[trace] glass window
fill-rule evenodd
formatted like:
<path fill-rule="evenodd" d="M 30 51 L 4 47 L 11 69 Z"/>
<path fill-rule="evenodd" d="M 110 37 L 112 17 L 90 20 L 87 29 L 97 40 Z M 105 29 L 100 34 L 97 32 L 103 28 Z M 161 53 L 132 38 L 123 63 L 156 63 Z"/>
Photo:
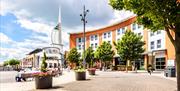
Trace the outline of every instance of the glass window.
<path fill-rule="evenodd" d="M 95 48 L 97 48 L 97 43 L 95 43 Z"/>
<path fill-rule="evenodd" d="M 97 40 L 98 39 L 96 34 L 95 36 L 95 40 Z"/>
<path fill-rule="evenodd" d="M 50 48 L 49 51 L 50 55 L 52 52 L 52 50 Z"/>
<path fill-rule="evenodd" d="M 106 33 L 104 33 L 104 40 L 106 37 Z"/>
<path fill-rule="evenodd" d="M 91 41 L 95 40 L 94 39 L 94 36 L 92 34 L 91 36 Z"/>
<path fill-rule="evenodd" d="M 94 48 L 94 44 L 91 44 L 91 47 Z"/>
<path fill-rule="evenodd" d="M 141 36 L 141 33 L 138 33 L 139 36 Z"/>
<path fill-rule="evenodd" d="M 159 30 L 158 29 L 157 34 L 160 34 L 162 32 Z"/>
<path fill-rule="evenodd" d="M 151 31 L 150 36 L 153 36 L 154 34 L 154 32 L 152 32 Z"/>
<path fill-rule="evenodd" d="M 138 25 L 138 29 L 141 28 L 141 25 Z"/>
<path fill-rule="evenodd" d="M 49 63 L 49 68 L 52 68 L 52 63 Z"/>
<path fill-rule="evenodd" d="M 157 48 L 161 48 L 161 40 L 159 40 L 161 39 L 157 40 Z"/>
<path fill-rule="evenodd" d="M 111 44 L 111 41 L 109 41 L 107 42 Z"/>
<path fill-rule="evenodd" d="M 117 30 L 117 35 L 120 35 L 120 29 Z"/>
<path fill-rule="evenodd" d="M 154 49 L 154 41 L 152 41 L 151 44 L 151 49 Z"/>
<path fill-rule="evenodd" d="M 126 33 L 125 32 L 125 27 L 123 27 L 122 30 L 122 34 Z"/>
<path fill-rule="evenodd" d="M 78 45 L 78 49 L 81 50 L 81 45 Z"/>
<path fill-rule="evenodd" d="M 78 42 L 81 43 L 81 38 L 78 38 Z"/>
<path fill-rule="evenodd" d="M 112 37 L 111 36 L 111 33 L 109 31 L 108 33 L 108 38 Z"/>
<path fill-rule="evenodd" d="M 164 69 L 165 67 L 165 58 L 164 57 L 162 58 L 156 58 L 156 69 Z"/>
<path fill-rule="evenodd" d="M 54 68 L 58 67 L 57 66 L 56 62 L 55 64 L 54 62 Z"/>
<path fill-rule="evenodd" d="M 136 30 L 136 25 L 137 24 L 133 23 L 132 28 L 132 30 Z"/>

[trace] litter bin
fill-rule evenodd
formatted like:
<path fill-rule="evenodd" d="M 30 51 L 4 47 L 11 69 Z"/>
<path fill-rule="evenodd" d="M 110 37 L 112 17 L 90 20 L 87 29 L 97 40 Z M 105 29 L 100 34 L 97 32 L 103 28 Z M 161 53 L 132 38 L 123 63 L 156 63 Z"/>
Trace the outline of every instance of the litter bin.
<path fill-rule="evenodd" d="M 176 77 L 176 71 L 174 66 L 171 66 L 167 67 L 167 72 L 168 74 L 167 73 L 168 77 Z"/>

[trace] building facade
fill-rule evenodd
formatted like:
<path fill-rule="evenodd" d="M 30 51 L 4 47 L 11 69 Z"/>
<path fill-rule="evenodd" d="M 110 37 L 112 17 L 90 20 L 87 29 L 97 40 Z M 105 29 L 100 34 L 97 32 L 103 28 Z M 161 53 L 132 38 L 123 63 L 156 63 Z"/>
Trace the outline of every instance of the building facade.
<path fill-rule="evenodd" d="M 136 16 L 132 16 L 119 22 L 112 25 L 106 26 L 106 27 L 95 30 L 87 31 L 85 34 L 85 44 L 86 42 L 85 48 L 92 47 L 95 51 L 97 47 L 102 44 L 103 41 L 109 42 L 112 46 L 112 47 L 116 54 L 115 55 L 113 61 L 113 65 L 118 65 L 121 63 L 118 56 L 114 45 L 113 42 L 116 42 L 121 39 L 121 38 L 127 30 L 130 30 L 137 34 L 137 35 L 142 36 L 142 41 L 146 42 L 145 43 L 144 47 L 145 51 L 142 55 L 142 59 L 141 59 L 135 63 L 138 65 L 138 68 L 143 67 L 144 67 L 146 70 L 148 65 L 152 65 L 156 70 L 160 70 L 164 69 L 165 66 L 174 66 L 175 64 L 174 59 L 175 61 L 175 52 L 174 48 L 167 35 L 165 31 L 158 30 L 157 32 L 152 32 L 148 29 L 143 27 L 142 25 L 137 25 L 139 24 L 135 23 L 136 19 Z M 76 33 L 70 33 L 70 49 L 73 48 L 77 48 L 78 52 L 80 52 L 82 55 L 83 47 L 83 32 L 80 32 Z"/>
<path fill-rule="evenodd" d="M 22 67 L 25 68 L 31 68 L 40 69 L 43 57 L 44 57 L 44 52 L 46 53 L 47 61 L 46 59 L 47 67 L 47 68 L 51 69 L 52 68 L 57 68 L 62 65 L 61 58 L 60 49 L 56 47 L 45 47 L 41 49 L 38 49 L 40 48 L 34 50 L 27 55 L 26 58 L 23 59 L 22 63 Z"/>

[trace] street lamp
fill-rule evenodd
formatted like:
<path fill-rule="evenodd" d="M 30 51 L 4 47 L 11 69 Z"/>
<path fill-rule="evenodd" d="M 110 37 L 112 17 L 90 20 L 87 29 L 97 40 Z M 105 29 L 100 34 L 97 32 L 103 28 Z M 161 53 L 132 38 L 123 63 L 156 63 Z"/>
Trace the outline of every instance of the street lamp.
<path fill-rule="evenodd" d="M 84 56 L 83 61 L 83 65 L 85 69 L 86 60 L 85 59 L 85 26 L 87 22 L 86 20 L 86 16 L 89 11 L 90 10 L 86 10 L 85 8 L 85 4 L 83 8 L 83 12 L 84 13 L 80 14 L 81 18 L 81 20 L 83 23 L 83 31 L 84 29 L 83 34 L 83 44 L 84 42 L 83 48 L 84 46 L 83 50 Z"/>

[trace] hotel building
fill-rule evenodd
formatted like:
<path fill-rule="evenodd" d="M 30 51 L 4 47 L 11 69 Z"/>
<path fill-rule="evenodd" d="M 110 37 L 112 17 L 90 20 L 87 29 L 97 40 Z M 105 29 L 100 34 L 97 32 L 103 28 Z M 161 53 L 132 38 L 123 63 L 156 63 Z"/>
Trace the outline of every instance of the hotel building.
<path fill-rule="evenodd" d="M 155 69 L 156 70 L 160 70 L 164 69 L 165 66 L 174 66 L 175 64 L 174 59 L 175 61 L 175 52 L 174 48 L 169 39 L 165 31 L 161 30 L 155 32 L 151 32 L 149 29 L 145 28 L 141 25 L 137 25 L 139 24 L 135 23 L 136 19 L 136 16 L 132 16 L 116 23 L 99 29 L 88 31 L 85 34 L 85 44 L 86 42 L 85 48 L 92 47 L 95 51 L 97 47 L 102 44 L 103 41 L 109 42 L 112 46 L 112 48 L 115 52 L 116 53 L 113 59 L 113 65 L 120 65 L 121 63 L 121 61 L 114 46 L 113 41 L 116 42 L 121 39 L 121 38 L 124 34 L 126 30 L 130 30 L 137 34 L 137 35 L 142 36 L 142 39 L 145 43 L 144 47 L 145 51 L 142 55 L 142 59 L 141 59 L 135 63 L 138 65 L 138 68 L 143 67 L 144 67 L 146 70 L 148 65 L 152 65 Z M 77 48 L 78 52 L 80 52 L 82 55 L 83 49 L 83 32 L 79 32 L 75 33 L 70 33 L 70 49 L 73 48 Z"/>

